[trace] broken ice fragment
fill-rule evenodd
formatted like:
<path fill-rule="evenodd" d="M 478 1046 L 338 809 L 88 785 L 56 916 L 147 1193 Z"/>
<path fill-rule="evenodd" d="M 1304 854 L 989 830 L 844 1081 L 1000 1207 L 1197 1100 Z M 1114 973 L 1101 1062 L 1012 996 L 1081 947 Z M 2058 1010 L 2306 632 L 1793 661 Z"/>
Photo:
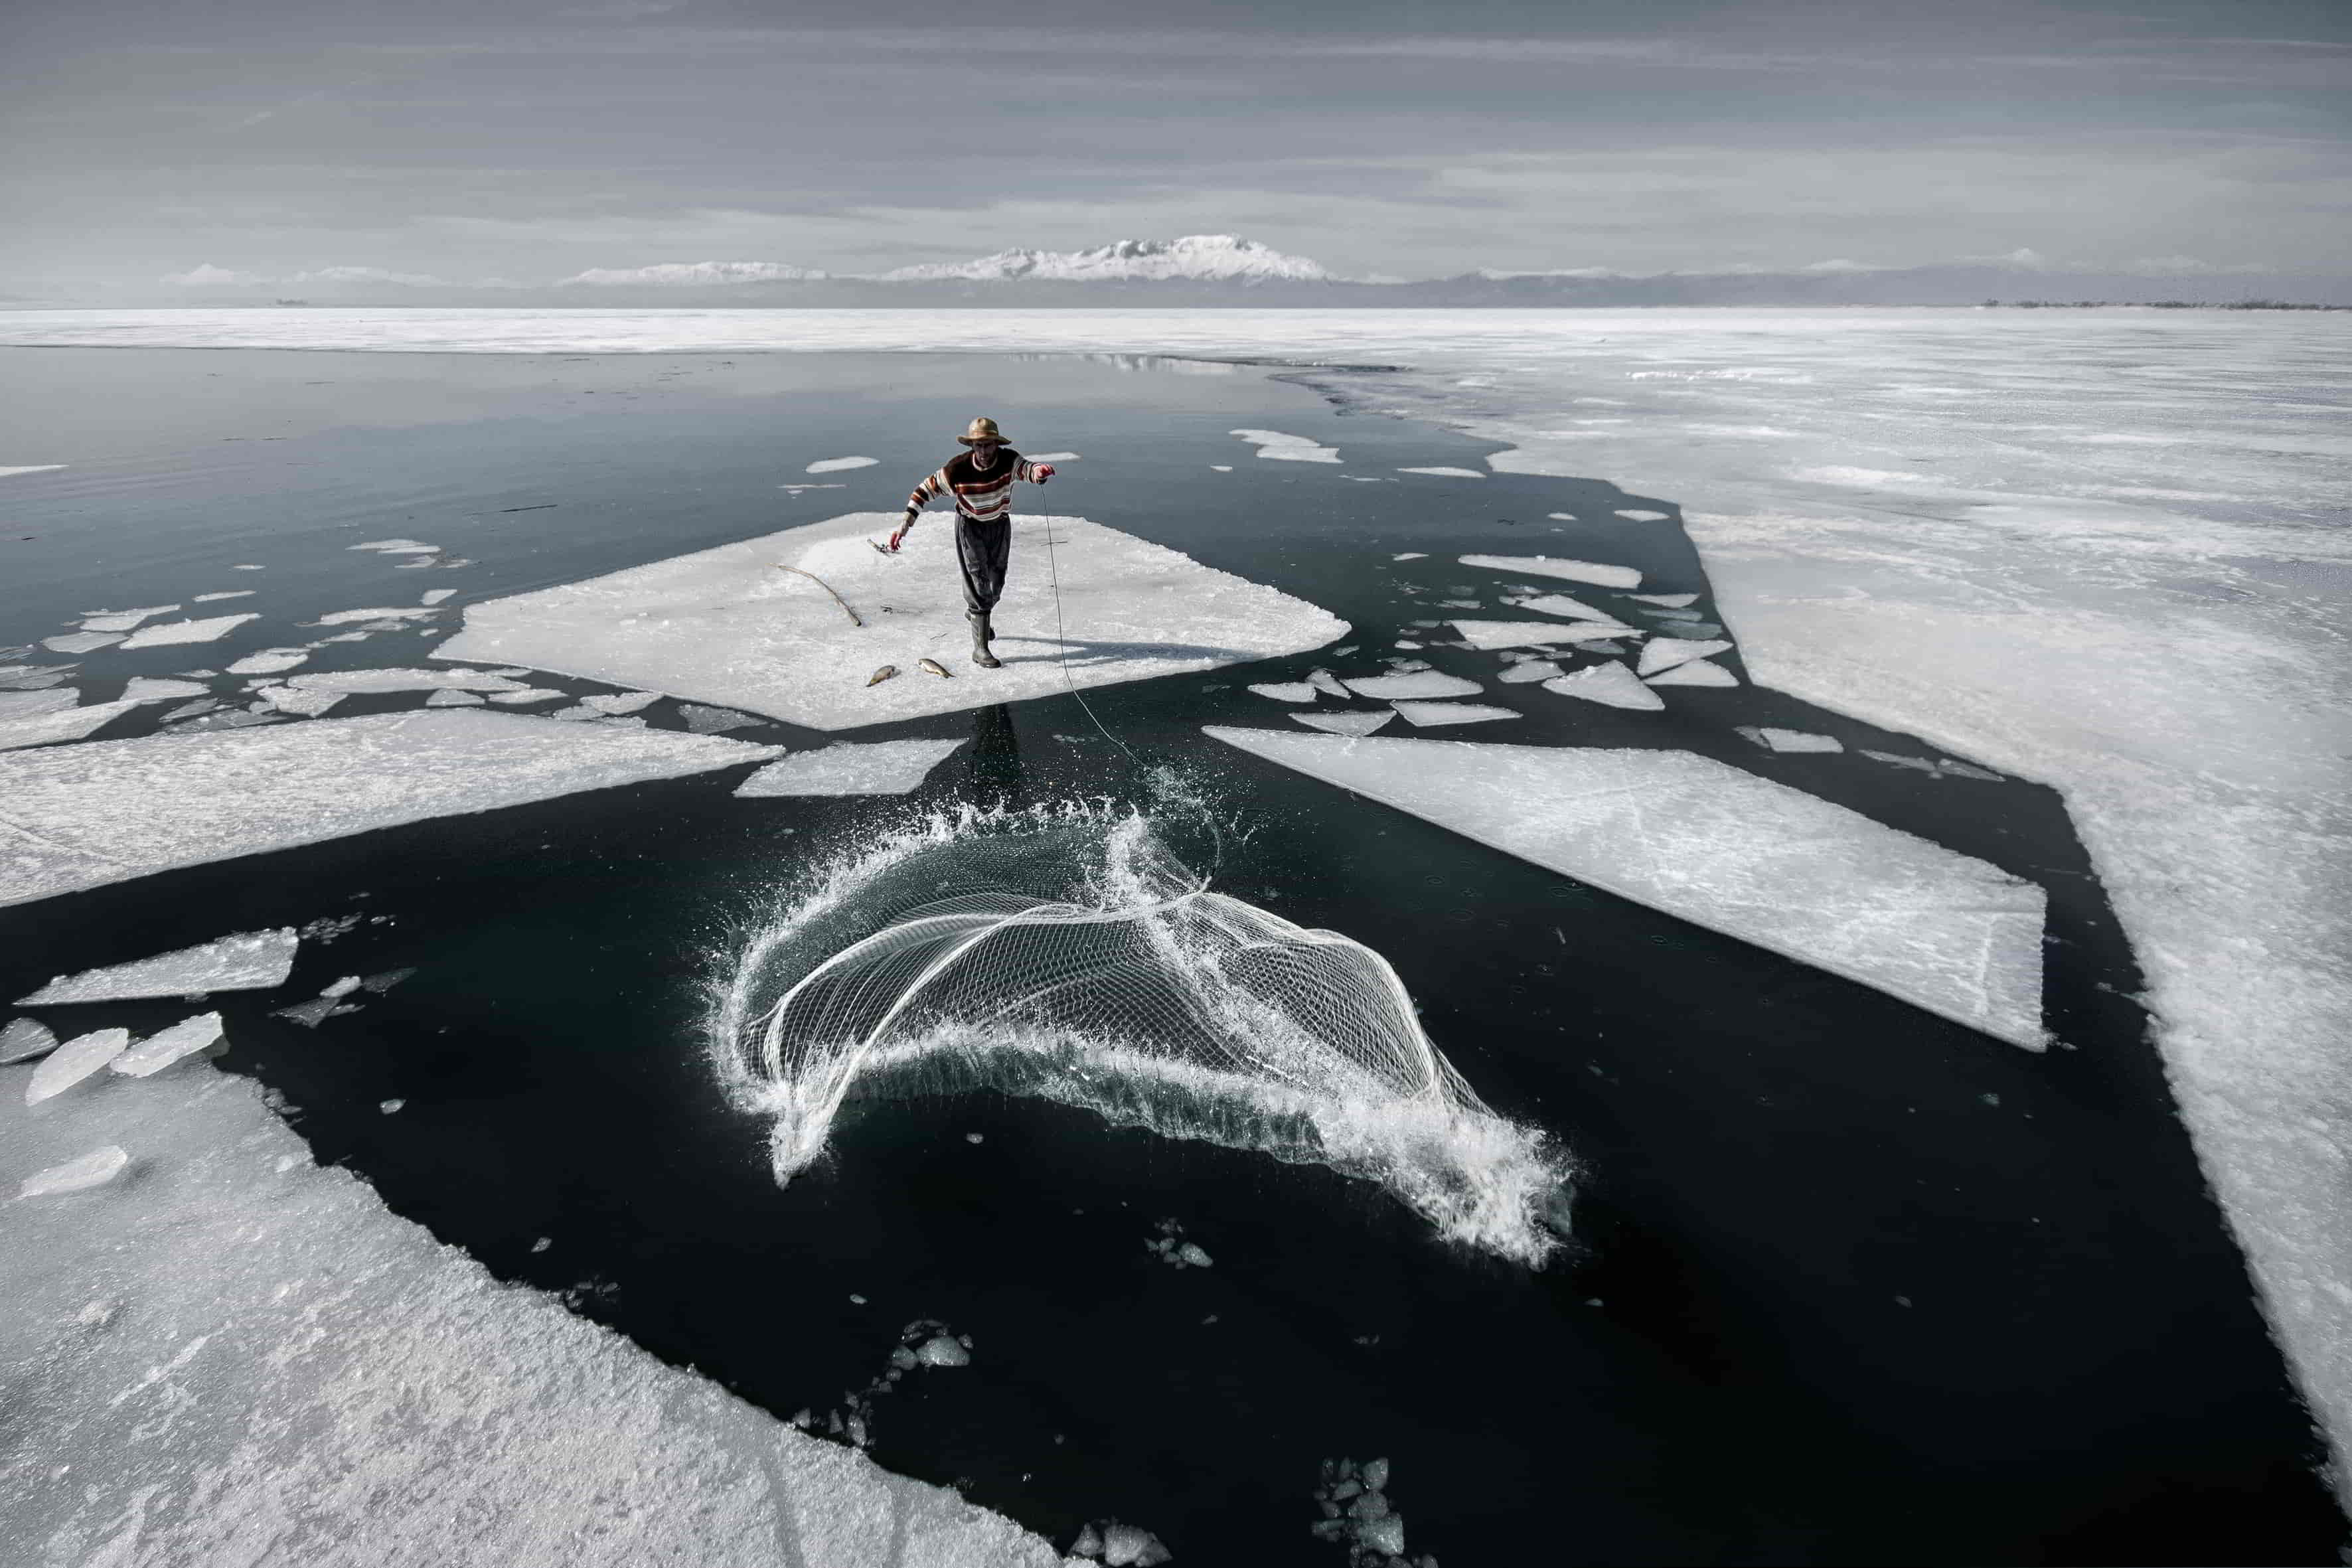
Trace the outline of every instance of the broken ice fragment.
<path fill-rule="evenodd" d="M 435 550 L 439 547 L 405 538 L 395 538 L 358 543 L 346 547 L 353 551 L 372 551 L 388 552 L 426 551 Z"/>
<path fill-rule="evenodd" d="M 105 1068 L 130 1046 L 130 1031 L 121 1027 L 95 1031 L 67 1041 L 40 1061 L 26 1089 L 25 1102 L 28 1106 L 41 1103 Z"/>
<path fill-rule="evenodd" d="M 1185 1242 L 1176 1250 L 1176 1258 L 1188 1266 L 1198 1268 L 1213 1267 L 1213 1258 L 1194 1243 Z"/>
<path fill-rule="evenodd" d="M 249 590 L 206 593 L 194 595 L 193 602 L 203 603 L 224 601 L 247 596 L 252 596 L 256 591 Z"/>
<path fill-rule="evenodd" d="M 420 603 L 425 605 L 437 605 L 454 595 L 457 590 L 451 589 L 437 589 L 425 592 L 420 597 Z"/>
<path fill-rule="evenodd" d="M 1515 710 L 1489 705 L 1444 701 L 1401 700 L 1392 705 L 1397 712 L 1415 727 L 1430 727 L 1519 718 Z"/>
<path fill-rule="evenodd" d="M 128 681 L 121 700 L 138 703 L 145 703 L 209 695 L 209 688 L 201 682 L 184 679 L 140 677 Z"/>
<path fill-rule="evenodd" d="M 1533 658 L 1511 665 L 1498 674 L 1497 679 L 1500 682 L 1509 684 L 1539 682 L 1560 676 L 1563 672 L 1561 666 L 1549 658 Z"/>
<path fill-rule="evenodd" d="M 1481 471 L 1451 466 L 1400 467 L 1397 472 L 1444 477 L 1454 477 L 1484 479 L 1487 476 Z"/>
<path fill-rule="evenodd" d="M 941 1333 L 928 1340 L 915 1349 L 915 1357 L 923 1365 L 934 1367 L 961 1367 L 970 1364 L 971 1358 L 969 1351 L 954 1338 Z"/>
<path fill-rule="evenodd" d="M 488 697 L 490 702 L 511 706 L 531 705 L 567 699 L 571 695 L 557 689 L 525 688 L 520 690 L 494 692 Z M 689 722 L 689 730 L 696 728 Z M 735 726 L 719 726 L 725 728 Z"/>
<path fill-rule="evenodd" d="M 1634 629 L 1614 622 L 1578 623 L 1549 623 L 1456 620 L 1452 623 L 1471 647 L 1486 650 L 1516 647 L 1538 647 L 1602 639 L 1633 634 Z"/>
<path fill-rule="evenodd" d="M 100 1186 L 113 1180 L 129 1164 L 129 1154 L 120 1146 L 109 1145 L 61 1164 L 41 1171 L 25 1180 L 20 1186 L 19 1198 L 60 1194 Z"/>
<path fill-rule="evenodd" d="M 1671 609 L 1685 608 L 1696 603 L 1699 595 L 1692 593 L 1664 595 L 1630 595 L 1631 598 L 1642 603 Z"/>
<path fill-rule="evenodd" d="M 314 717 L 322 715 L 344 700 L 344 694 L 337 691 L 314 689 L 282 684 L 262 687 L 257 693 L 273 710 L 299 716 Z"/>
<path fill-rule="evenodd" d="M 1619 510 L 1614 512 L 1615 516 L 1633 521 L 1652 521 L 1668 520 L 1670 514 L 1655 510 Z"/>
<path fill-rule="evenodd" d="M 182 607 L 177 604 L 121 611 L 91 611 L 79 624 L 80 629 L 87 632 L 110 632 L 126 633 L 135 628 L 143 621 L 154 616 L 174 612 Z"/>
<path fill-rule="evenodd" d="M 39 1021 L 27 1017 L 17 1017 L 0 1031 L 0 1065 L 12 1065 L 41 1058 L 54 1050 L 58 1044 L 57 1036 Z"/>
<path fill-rule="evenodd" d="M 861 744 L 845 743 L 791 754 L 752 773 L 734 793 L 737 796 L 756 798 L 798 795 L 905 795 L 920 785 L 935 766 L 964 743 L 961 740 L 914 739 Z"/>
<path fill-rule="evenodd" d="M 631 691 L 619 693 L 593 695 L 582 699 L 585 705 L 605 714 L 617 716 L 634 713 L 661 699 L 662 693 L 647 691 Z"/>
<path fill-rule="evenodd" d="M 358 608 L 335 612 L 320 616 L 317 620 L 302 624 L 310 626 L 332 626 L 368 622 L 392 622 L 397 624 L 406 619 L 429 617 L 437 615 L 437 611 L 429 608 L 404 606 L 381 606 Z"/>
<path fill-rule="evenodd" d="M 1612 613 L 1592 607 L 1567 595 L 1549 594 L 1531 597 L 1516 598 L 1511 601 L 1513 607 L 1577 620 L 1615 624 L 1617 617 Z"/>
<path fill-rule="evenodd" d="M 41 645 L 54 651 L 67 653 L 84 653 L 105 647 L 124 640 L 120 634 L 80 632 L 44 638 Z"/>
<path fill-rule="evenodd" d="M 697 733 L 710 733 L 755 725 L 764 721 L 730 710 L 699 704 L 681 703 L 676 710 L 688 731 Z M 495 700 L 517 701 L 522 694 L 507 694 Z M 548 696 L 561 695 L 551 691 Z"/>
<path fill-rule="evenodd" d="M 1415 552 L 1394 553 L 1391 557 L 1392 562 L 1403 562 L 1426 558 L 1426 552 Z"/>
<path fill-rule="evenodd" d="M 1755 743 L 1777 752 L 1842 752 L 1844 748 L 1834 737 L 1780 728 L 1741 726 L 1736 731 Z"/>
<path fill-rule="evenodd" d="M 54 689 L 26 691 L 0 691 L 0 721 L 34 718 L 71 710 L 79 704 L 81 692 L 76 688 L 62 687 Z"/>
<path fill-rule="evenodd" d="M 1254 683 L 1246 689 L 1261 696 L 1282 701 L 1297 703 L 1312 702 L 1317 700 L 1318 688 L 1310 681 Z"/>
<path fill-rule="evenodd" d="M 1940 773 L 1987 782 L 2005 782 L 2001 775 L 1970 764 L 1948 759 L 1937 761 L 1937 767 Z"/>
<path fill-rule="evenodd" d="M 1328 695 L 1344 699 L 1349 695 L 1346 687 L 1329 670 L 1318 668 L 1307 677 L 1307 684 L 1316 689 Z"/>
<path fill-rule="evenodd" d="M 210 712 L 221 706 L 217 700 L 207 697 L 172 709 L 161 716 L 160 722 L 168 724 Z"/>
<path fill-rule="evenodd" d="M 293 676 L 289 683 L 300 689 L 352 694 L 452 689 L 493 692 L 511 691 L 522 689 L 515 679 L 474 669 L 380 668 L 352 671 L 314 672 Z"/>
<path fill-rule="evenodd" d="M 125 651 L 149 647 L 210 642 L 217 639 L 237 626 L 259 617 L 257 612 L 206 618 L 147 625 L 133 633 L 119 646 Z"/>
<path fill-rule="evenodd" d="M 1500 556 L 1481 554 L 1458 556 L 1460 563 L 1495 570 L 1553 577 L 1608 587 L 1632 589 L 1639 586 L 1643 576 L 1639 571 L 1629 567 L 1544 556 Z"/>
<path fill-rule="evenodd" d="M 856 469 L 877 465 L 879 460 L 869 457 L 860 456 L 848 456 L 820 460 L 808 464 L 804 471 L 813 474 Z"/>
<path fill-rule="evenodd" d="M 485 702 L 484 697 L 475 692 L 452 689 L 445 689 L 430 692 L 424 705 L 429 708 L 478 706 Z M 514 694 L 501 694 L 509 697 Z"/>
<path fill-rule="evenodd" d="M 1307 438 L 1264 429 L 1234 429 L 1228 433 L 1253 444 L 1260 459 L 1307 461 L 1338 464 L 1341 459 L 1336 448 L 1321 446 Z"/>
<path fill-rule="evenodd" d="M 310 656 L 309 649 L 298 647 L 279 647 L 264 649 L 239 658 L 227 667 L 227 673 L 240 675 L 271 675 L 296 668 L 306 662 Z"/>
<path fill-rule="evenodd" d="M 1861 754 L 1874 760 L 1932 774 L 1937 772 L 1936 764 L 1930 760 L 1873 750 L 1864 748 Z"/>
<path fill-rule="evenodd" d="M 1347 687 L 1356 695 L 1381 700 L 1448 698 L 1467 695 L 1484 689 L 1479 682 L 1425 669 L 1418 671 L 1346 680 Z"/>
<path fill-rule="evenodd" d="M 234 935 L 130 963 L 59 976 L 19 1002 L 25 1006 L 168 997 L 273 987 L 285 983 L 299 942 L 291 927 Z"/>
<path fill-rule="evenodd" d="M 26 718 L 0 721 L 0 752 L 80 739 L 142 704 L 128 700 L 83 706 Z M 0 814 L 5 814 L 5 800 L 0 800 Z"/>
<path fill-rule="evenodd" d="M 1706 659 L 1701 658 L 1688 663 L 1678 665 L 1647 679 L 1649 685 L 1718 687 L 1737 687 L 1740 682 L 1731 671 Z"/>
<path fill-rule="evenodd" d="M 1395 717 L 1395 710 L 1391 709 L 1374 712 L 1358 711 L 1336 712 L 1292 712 L 1288 715 L 1295 722 L 1331 733 L 1351 736 L 1368 735 L 1382 728 Z"/>
<path fill-rule="evenodd" d="M 1686 662 L 1727 650 L 1733 646 L 1729 642 L 1717 640 L 1698 641 L 1659 636 L 1651 639 L 1641 652 L 1637 673 L 1647 677 Z"/>
<path fill-rule="evenodd" d="M 129 1077 L 147 1078 L 186 1058 L 211 1047 L 224 1038 L 225 1031 L 221 1016 L 215 1012 L 191 1016 L 152 1036 L 111 1062 L 112 1070 Z"/>

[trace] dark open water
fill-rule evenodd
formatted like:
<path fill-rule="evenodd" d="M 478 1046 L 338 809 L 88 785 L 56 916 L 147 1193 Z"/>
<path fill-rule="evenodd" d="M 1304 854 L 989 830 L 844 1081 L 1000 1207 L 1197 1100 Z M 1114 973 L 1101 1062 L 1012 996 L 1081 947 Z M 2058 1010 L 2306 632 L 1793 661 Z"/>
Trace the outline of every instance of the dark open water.
<path fill-rule="evenodd" d="M 2031 1056 L 1828 974 L 1694 928 L 1202 739 L 1202 722 L 1288 724 L 1243 686 L 1331 661 L 1310 656 L 1094 693 L 1095 710 L 1147 760 L 1185 768 L 1253 832 L 1230 841 L 1218 884 L 1299 923 L 1344 931 L 1396 964 L 1436 1042 L 1496 1110 L 1551 1129 L 1585 1165 L 1575 1254 L 1538 1274 L 1452 1251 L 1381 1191 L 1312 1169 L 1106 1127 L 1076 1111 L 986 1094 L 866 1106 L 845 1124 L 832 1167 L 778 1191 L 755 1122 L 723 1104 L 696 1032 L 714 942 L 801 865 L 959 793 L 1141 798 L 1134 770 L 1066 697 L 856 734 L 981 735 L 908 801 L 732 800 L 738 771 L 459 817 L 0 910 L 10 985 L 250 929 L 356 911 L 390 918 L 307 949 L 288 992 L 226 998 L 236 1069 L 281 1090 L 320 1157 L 363 1173 L 398 1213 L 782 1415 L 831 1407 L 881 1370 L 903 1323 L 934 1318 L 973 1338 L 971 1367 L 919 1373 L 877 1407 L 873 1454 L 1068 1542 L 1082 1521 L 1115 1514 L 1156 1531 L 1185 1563 L 1340 1563 L 1307 1533 L 1319 1459 L 1389 1456 L 1410 1546 L 1446 1563 L 2332 1563 L 2344 1523 L 2312 1472 L 2320 1453 L 2169 1104 L 2123 941 L 2055 793 L 2030 784 L 1928 778 L 1847 755 L 1770 757 L 1730 729 L 1776 723 L 1919 755 L 1927 747 L 1763 691 L 1677 689 L 1666 715 L 1621 714 L 1512 686 L 1485 695 L 1528 715 L 1458 739 L 1691 748 L 1781 780 L 2040 881 L 2051 893 L 2049 1021 L 2074 1048 Z M 1044 499 L 1319 603 L 1357 625 L 1368 658 L 1470 573 L 1453 553 L 1549 552 L 1642 566 L 1647 592 L 1706 589 L 1677 526 L 1609 522 L 1612 506 L 1675 507 L 1591 482 L 1526 478 L 1344 482 L 1405 465 L 1483 466 L 1484 448 L 1435 429 L 1357 415 L 1264 369 L 966 356 L 519 357 L 15 349 L 0 359 L 10 462 L 70 462 L 0 491 L 0 643 L 54 636 L 78 612 L 254 586 L 264 616 L 220 645 L 88 655 L 84 696 L 286 641 L 319 612 L 457 587 L 453 607 L 899 500 L 974 410 L 992 411 L 1025 449 L 1084 453 Z M 368 1010 L 310 1031 L 268 1014 L 341 973 L 419 969 Z M 446 544 L 475 566 L 407 574 L 344 544 L 399 533 Z M 1339 447 L 1343 467 L 1256 460 L 1231 427 L 1269 426 Z M 329 650 L 310 668 L 416 663 L 426 639 L 392 635 Z M 1164 1216 L 1214 1255 L 1214 1268 L 1172 1271 L 1143 1247 Z M 160 1026 L 182 1007 L 79 1008 L 73 1021 Z M 1433 649 L 1437 668 L 1490 679 L 1494 656 Z M 880 468 L 807 477 L 805 462 L 853 452 Z M 414 706 L 423 694 L 348 700 L 337 716 Z M 827 738 L 777 724 L 739 736 L 812 745 Z"/>

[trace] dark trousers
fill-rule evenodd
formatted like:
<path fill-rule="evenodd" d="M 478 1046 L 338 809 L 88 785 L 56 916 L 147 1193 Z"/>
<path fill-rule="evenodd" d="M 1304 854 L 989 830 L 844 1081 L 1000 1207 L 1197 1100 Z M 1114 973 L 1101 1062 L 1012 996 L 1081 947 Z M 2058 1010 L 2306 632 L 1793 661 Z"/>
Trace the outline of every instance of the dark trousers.
<path fill-rule="evenodd" d="M 1003 593 L 1008 565 L 1012 521 L 1010 517 L 995 521 L 978 521 L 959 514 L 956 521 L 957 554 L 969 615 L 984 616 L 991 612 Z"/>

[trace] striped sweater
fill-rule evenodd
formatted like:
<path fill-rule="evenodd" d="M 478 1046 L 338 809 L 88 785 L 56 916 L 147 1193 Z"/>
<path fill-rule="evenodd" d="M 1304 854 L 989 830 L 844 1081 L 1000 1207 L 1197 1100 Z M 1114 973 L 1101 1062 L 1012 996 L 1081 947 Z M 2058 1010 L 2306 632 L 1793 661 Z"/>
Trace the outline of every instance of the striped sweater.
<path fill-rule="evenodd" d="M 1009 447 L 999 447 L 987 468 L 978 466 L 976 450 L 966 450 L 921 481 L 909 497 L 908 513 L 919 512 L 929 500 L 951 494 L 959 514 L 978 521 L 1002 521 L 1009 515 L 1013 483 L 1018 480 L 1042 484 L 1052 472 L 1050 466 L 1030 463 Z"/>

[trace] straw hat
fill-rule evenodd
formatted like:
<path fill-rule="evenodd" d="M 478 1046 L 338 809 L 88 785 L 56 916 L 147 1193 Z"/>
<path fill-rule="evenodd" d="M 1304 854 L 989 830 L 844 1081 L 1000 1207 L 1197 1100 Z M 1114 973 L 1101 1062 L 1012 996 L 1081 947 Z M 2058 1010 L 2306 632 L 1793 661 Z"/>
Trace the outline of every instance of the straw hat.
<path fill-rule="evenodd" d="M 972 446 L 986 443 L 1003 444 L 1004 440 L 993 420 L 984 416 L 977 416 L 971 421 L 965 433 L 957 438 L 962 445 Z"/>

